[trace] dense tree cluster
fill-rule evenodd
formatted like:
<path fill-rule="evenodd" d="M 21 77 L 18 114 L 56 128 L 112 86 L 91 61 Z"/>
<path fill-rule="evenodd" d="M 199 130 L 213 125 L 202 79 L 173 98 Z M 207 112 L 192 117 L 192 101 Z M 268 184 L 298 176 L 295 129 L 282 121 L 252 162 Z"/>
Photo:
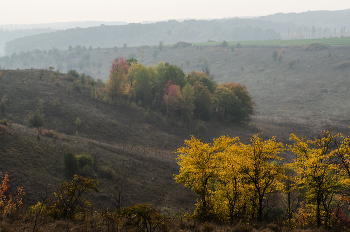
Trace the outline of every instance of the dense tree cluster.
<path fill-rule="evenodd" d="M 348 195 L 350 178 L 350 138 L 339 134 L 333 135 L 328 131 L 324 131 L 315 140 L 307 140 L 291 134 L 290 139 L 294 143 L 286 147 L 281 143 L 276 142 L 274 137 L 265 141 L 257 135 L 253 135 L 250 144 L 243 144 L 238 137 L 234 138 L 223 136 L 214 140 L 212 144 L 204 143 L 193 137 L 189 140 L 185 140 L 185 145 L 177 150 L 180 169 L 179 174 L 175 176 L 176 183 L 181 183 L 190 188 L 197 194 L 199 198 L 196 205 L 195 216 L 204 221 L 217 221 L 233 223 L 235 221 L 255 219 L 262 220 L 271 211 L 279 211 L 279 220 L 286 220 L 292 225 L 302 226 L 309 225 L 323 226 L 328 229 L 334 226 L 346 226 L 350 219 L 345 209 L 349 207 L 350 199 Z M 295 159 L 290 163 L 284 164 L 279 154 L 286 150 L 290 151 L 295 155 Z"/>
<path fill-rule="evenodd" d="M 146 67 L 135 60 L 128 64 L 123 58 L 117 58 L 113 61 L 110 73 L 110 77 L 106 84 L 106 90 L 105 100 L 113 102 L 122 99 L 130 99 L 140 106 L 162 112 L 168 116 L 181 118 L 186 122 L 190 121 L 193 116 L 200 119 L 209 121 L 214 116 L 222 120 L 241 121 L 248 119 L 253 112 L 254 103 L 245 86 L 231 82 L 219 85 L 206 73 L 193 71 L 187 75 L 183 71 L 180 67 L 166 63 L 161 62 L 156 66 L 150 66 Z"/>

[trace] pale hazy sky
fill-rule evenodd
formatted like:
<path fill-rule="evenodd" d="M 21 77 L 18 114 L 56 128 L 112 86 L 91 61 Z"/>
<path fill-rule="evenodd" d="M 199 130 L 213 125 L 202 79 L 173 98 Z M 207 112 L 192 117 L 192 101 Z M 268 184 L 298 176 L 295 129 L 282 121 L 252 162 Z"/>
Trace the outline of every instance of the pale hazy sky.
<path fill-rule="evenodd" d="M 0 24 L 27 24 L 78 21 L 124 21 L 128 22 L 157 21 L 172 19 L 189 18 L 221 18 L 228 17 L 259 16 L 272 14 L 280 12 L 286 13 L 291 12 L 301 12 L 317 10 L 340 10 L 350 8 L 350 0 L 291 0 L 287 1 L 281 0 L 189 0 L 103 0 L 0 0 Z"/>

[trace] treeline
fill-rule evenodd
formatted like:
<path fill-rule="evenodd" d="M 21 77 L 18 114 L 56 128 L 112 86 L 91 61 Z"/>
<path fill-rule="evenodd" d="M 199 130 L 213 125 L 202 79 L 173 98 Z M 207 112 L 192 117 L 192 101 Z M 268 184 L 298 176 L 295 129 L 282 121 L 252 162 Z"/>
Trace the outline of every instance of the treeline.
<path fill-rule="evenodd" d="M 238 137 L 234 138 L 223 136 L 214 140 L 212 144 L 203 143 L 193 137 L 185 142 L 185 146 L 178 149 L 178 163 L 180 167 L 179 173 L 175 178 L 177 182 L 185 185 L 198 195 L 197 207 L 193 215 L 200 220 L 222 222 L 234 224 L 240 221 L 261 220 L 271 219 L 275 221 L 283 222 L 293 228 L 314 226 L 321 227 L 328 230 L 335 227 L 343 231 L 348 230 L 350 218 L 348 210 L 349 205 L 350 159 L 349 155 L 350 147 L 350 138 L 339 134 L 332 134 L 328 131 L 324 131 L 315 140 L 308 140 L 304 137 L 299 138 L 293 134 L 289 135 L 294 144 L 284 146 L 273 138 L 265 140 L 256 135 L 251 138 L 250 144 L 241 143 Z M 283 164 L 280 152 L 291 151 L 295 158 L 291 163 Z"/>
<path fill-rule="evenodd" d="M 285 23 L 291 22 L 298 26 L 317 27 L 323 27 L 340 28 L 347 25 L 345 22 L 350 22 L 350 9 L 346 9 L 344 10 L 340 10 L 330 11 L 324 10 L 314 11 L 310 11 L 298 13 L 279 13 L 266 16 L 262 16 L 257 18 L 259 20 L 263 20 L 276 22 Z"/>
<path fill-rule="evenodd" d="M 97 27 L 83 28 L 75 28 L 58 31 L 53 33 L 36 35 L 17 39 L 6 43 L 5 51 L 7 55 L 17 52 L 32 50 L 36 48 L 43 50 L 53 49 L 53 47 L 61 50 L 66 49 L 71 45 L 79 45 L 87 47 L 114 47 L 116 46 L 121 47 L 126 42 L 128 46 L 155 45 L 161 41 L 165 44 L 171 44 L 179 41 L 194 42 L 203 42 L 209 39 L 220 41 L 257 40 L 280 39 L 280 32 L 286 32 L 291 25 L 252 19 L 228 19 L 226 20 L 187 20 L 183 22 L 179 22 L 175 20 L 164 21 L 151 24 L 132 23 L 127 25 L 112 25 L 114 26 L 102 25 Z"/>
<path fill-rule="evenodd" d="M 21 38 L 38 34 L 42 34 L 55 31 L 54 29 L 48 28 L 36 28 L 38 29 L 12 30 L 6 30 L 0 29 L 0 55 L 2 55 L 2 50 L 4 49 L 5 45 L 6 42 L 19 38 Z"/>
<path fill-rule="evenodd" d="M 248 119 L 253 112 L 254 103 L 245 86 L 231 82 L 219 85 L 214 81 L 209 68 L 205 68 L 203 73 L 194 71 L 186 75 L 180 67 L 166 63 L 161 62 L 156 66 L 150 66 L 146 67 L 142 64 L 138 64 L 136 59 L 130 59 L 126 61 L 122 58 L 116 58 L 112 64 L 110 72 L 110 77 L 104 89 L 93 87 L 92 94 L 94 98 L 109 102 L 126 101 L 131 101 L 150 110 L 161 112 L 169 117 L 178 118 L 187 123 L 194 117 L 203 120 L 209 121 L 214 116 L 221 120 L 242 121 Z"/>

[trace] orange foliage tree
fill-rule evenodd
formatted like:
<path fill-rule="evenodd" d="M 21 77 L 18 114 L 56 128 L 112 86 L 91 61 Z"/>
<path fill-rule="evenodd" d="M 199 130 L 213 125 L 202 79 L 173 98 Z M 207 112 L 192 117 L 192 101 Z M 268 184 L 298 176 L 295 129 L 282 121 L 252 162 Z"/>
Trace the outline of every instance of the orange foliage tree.
<path fill-rule="evenodd" d="M 23 203 L 23 196 L 25 195 L 24 188 L 22 187 L 18 187 L 17 190 L 17 195 L 15 196 L 12 195 L 7 192 L 9 188 L 9 176 L 7 171 L 2 179 L 0 187 L 0 213 L 3 214 L 11 214 L 15 212 Z"/>

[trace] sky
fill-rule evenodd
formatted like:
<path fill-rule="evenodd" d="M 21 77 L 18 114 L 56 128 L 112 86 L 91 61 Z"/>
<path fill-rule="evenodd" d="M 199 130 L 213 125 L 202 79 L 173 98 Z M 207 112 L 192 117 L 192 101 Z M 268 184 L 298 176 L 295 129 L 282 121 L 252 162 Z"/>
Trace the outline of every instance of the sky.
<path fill-rule="evenodd" d="M 240 17 L 263 16 L 281 12 L 285 13 L 294 12 L 301 12 L 319 10 L 341 10 L 350 8 L 350 0 L 295 0 L 291 1 L 275 0 L 216 0 L 131 0 L 124 1 L 118 0 L 0 0 L 0 25 L 15 24 L 31 24 L 61 22 L 82 21 L 122 21 L 130 23 L 135 23 L 145 21 L 160 21 L 172 19 L 210 19 L 232 17 Z"/>

